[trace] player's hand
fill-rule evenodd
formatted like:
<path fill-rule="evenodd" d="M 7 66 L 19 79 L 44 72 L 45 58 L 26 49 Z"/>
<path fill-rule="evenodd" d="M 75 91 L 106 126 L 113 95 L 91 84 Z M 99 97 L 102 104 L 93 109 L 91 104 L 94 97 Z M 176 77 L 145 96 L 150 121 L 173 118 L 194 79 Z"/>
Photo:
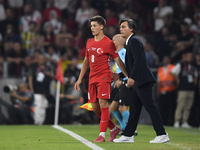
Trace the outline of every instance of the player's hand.
<path fill-rule="evenodd" d="M 65 96 L 64 94 L 60 94 L 60 98 L 62 99 L 66 97 Z"/>
<path fill-rule="evenodd" d="M 134 85 L 135 81 L 134 79 L 130 78 L 128 78 L 127 84 L 127 88 L 130 88 Z"/>
<path fill-rule="evenodd" d="M 75 90 L 79 91 L 80 89 L 80 85 L 82 81 L 80 80 L 79 80 L 75 83 L 75 87 L 74 85 Z"/>
<path fill-rule="evenodd" d="M 17 94 L 14 90 L 11 94 L 11 96 L 16 97 Z"/>
<path fill-rule="evenodd" d="M 117 80 L 114 86 L 114 88 L 118 88 L 119 89 L 122 83 L 122 81 L 118 80 Z"/>
<path fill-rule="evenodd" d="M 120 78 L 118 74 L 113 72 L 112 73 L 111 82 L 115 81 Z"/>

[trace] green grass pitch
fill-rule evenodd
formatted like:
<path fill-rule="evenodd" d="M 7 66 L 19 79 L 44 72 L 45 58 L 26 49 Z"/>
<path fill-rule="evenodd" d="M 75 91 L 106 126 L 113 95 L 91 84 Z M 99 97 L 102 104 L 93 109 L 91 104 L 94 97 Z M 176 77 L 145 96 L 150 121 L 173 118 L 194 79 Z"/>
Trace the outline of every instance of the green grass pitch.
<path fill-rule="evenodd" d="M 0 150 L 87 150 L 91 149 L 79 141 L 75 139 L 69 135 L 61 131 L 56 129 L 49 125 L 39 126 L 28 126 L 30 125 L 14 126 L 10 125 L 4 126 L 0 126 Z M 107 142 L 109 138 L 109 130 L 106 134 L 106 143 L 94 143 L 98 146 L 104 149 L 109 150 L 127 150 L 131 149 L 136 150 L 200 150 L 200 131 L 198 128 L 186 129 L 181 128 L 177 129 L 170 127 L 166 127 L 166 130 L 169 134 L 171 141 L 167 143 L 163 144 L 149 144 L 149 141 L 155 138 L 155 133 L 152 126 L 144 125 L 139 125 L 137 130 L 139 135 L 135 137 L 135 143 L 117 143 Z M 81 136 L 89 141 L 92 141 L 98 137 L 99 131 L 99 125 L 60 125 L 63 127 Z"/>

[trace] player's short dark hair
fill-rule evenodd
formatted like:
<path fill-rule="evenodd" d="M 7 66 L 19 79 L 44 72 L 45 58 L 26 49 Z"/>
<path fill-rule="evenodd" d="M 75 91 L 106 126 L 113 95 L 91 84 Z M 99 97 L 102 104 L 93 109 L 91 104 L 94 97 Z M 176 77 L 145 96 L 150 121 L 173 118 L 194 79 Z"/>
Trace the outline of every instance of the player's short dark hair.
<path fill-rule="evenodd" d="M 121 24 L 121 23 L 126 22 L 128 23 L 128 27 L 131 29 L 133 29 L 132 32 L 136 34 L 137 32 L 137 26 L 134 20 L 127 18 L 123 19 L 120 21 L 119 27 Z"/>
<path fill-rule="evenodd" d="M 95 16 L 89 19 L 90 24 L 92 21 L 96 21 L 99 25 L 103 25 L 105 28 L 106 22 L 106 21 L 102 16 L 96 15 L 98 16 Z"/>

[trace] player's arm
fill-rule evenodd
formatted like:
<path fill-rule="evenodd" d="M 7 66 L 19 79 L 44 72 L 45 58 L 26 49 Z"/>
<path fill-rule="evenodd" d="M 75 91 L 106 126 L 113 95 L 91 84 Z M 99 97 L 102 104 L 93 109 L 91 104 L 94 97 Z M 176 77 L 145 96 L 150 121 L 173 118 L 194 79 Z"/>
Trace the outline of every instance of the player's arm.
<path fill-rule="evenodd" d="M 79 75 L 79 77 L 76 83 L 75 84 L 75 88 L 74 86 L 75 90 L 80 90 L 80 85 L 82 82 L 82 80 L 89 66 L 89 61 L 88 57 L 84 57 L 86 58 L 84 59 L 81 71 Z"/>
<path fill-rule="evenodd" d="M 122 60 L 121 61 L 120 57 L 117 57 L 114 59 L 120 69 L 126 78 L 127 76 L 128 78 L 127 70 L 126 72 L 126 67 Z"/>

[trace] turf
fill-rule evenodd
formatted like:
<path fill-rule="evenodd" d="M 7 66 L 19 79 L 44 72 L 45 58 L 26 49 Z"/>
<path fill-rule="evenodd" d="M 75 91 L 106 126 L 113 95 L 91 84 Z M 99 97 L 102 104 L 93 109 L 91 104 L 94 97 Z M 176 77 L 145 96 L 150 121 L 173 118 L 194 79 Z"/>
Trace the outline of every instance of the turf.
<path fill-rule="evenodd" d="M 65 133 L 56 129 L 52 128 L 52 126 L 31 126 L 26 125 L 22 126 L 0 126 L 0 150 L 86 150 L 91 149 L 84 144 Z M 106 137 L 106 143 L 94 143 L 103 149 L 110 150 L 127 150 L 131 149 L 144 150 L 177 150 L 181 149 L 186 150 L 200 150 L 200 131 L 198 128 L 186 129 L 177 129 L 170 127 L 166 127 L 166 130 L 169 134 L 171 141 L 167 143 L 163 144 L 149 144 L 149 141 L 155 137 L 155 133 L 152 126 L 144 125 L 139 125 L 137 130 L 139 135 L 135 137 L 135 143 L 117 143 L 107 142 L 109 137 L 109 133 L 107 130 Z M 97 138 L 99 131 L 99 125 L 60 125 L 90 141 L 92 141 Z"/>

